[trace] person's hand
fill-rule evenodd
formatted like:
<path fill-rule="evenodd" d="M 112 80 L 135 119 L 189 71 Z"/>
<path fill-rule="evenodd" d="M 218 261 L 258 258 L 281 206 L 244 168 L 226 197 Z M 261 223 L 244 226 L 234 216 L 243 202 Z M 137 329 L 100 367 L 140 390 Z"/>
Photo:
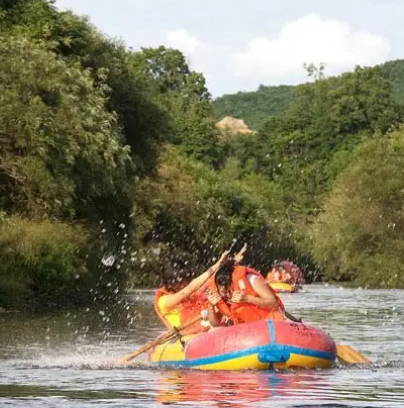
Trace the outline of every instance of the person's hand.
<path fill-rule="evenodd" d="M 244 255 L 247 249 L 247 243 L 245 243 L 241 250 L 234 256 L 234 260 L 237 264 L 238 263 L 242 262 Z"/>
<path fill-rule="evenodd" d="M 219 293 L 218 292 L 214 292 L 216 293 L 213 293 L 208 296 L 208 300 L 211 305 L 214 306 L 221 300 L 221 297 Z"/>
<path fill-rule="evenodd" d="M 243 303 L 248 302 L 248 295 L 241 291 L 236 291 L 232 293 L 231 302 L 234 303 Z"/>
<path fill-rule="evenodd" d="M 230 252 L 230 250 L 225 250 L 227 251 L 224 251 L 215 265 L 217 269 L 220 269 L 227 260 L 229 256 Z"/>

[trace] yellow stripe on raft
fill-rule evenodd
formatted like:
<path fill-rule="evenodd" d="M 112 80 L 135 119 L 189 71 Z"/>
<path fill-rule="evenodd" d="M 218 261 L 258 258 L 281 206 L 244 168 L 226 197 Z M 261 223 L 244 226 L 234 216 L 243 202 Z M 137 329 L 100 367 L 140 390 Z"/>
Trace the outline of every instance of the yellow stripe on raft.
<path fill-rule="evenodd" d="M 159 362 L 168 360 L 167 355 L 169 356 L 169 361 L 181 361 L 185 360 L 185 353 L 182 345 L 180 341 L 176 340 L 175 342 L 171 341 L 164 344 L 160 345 L 153 349 L 151 356 L 151 362 Z M 182 340 L 185 342 L 198 335 L 190 335 L 182 337 Z"/>
<path fill-rule="evenodd" d="M 266 370 L 270 368 L 270 364 L 259 362 L 257 354 L 241 357 L 223 362 L 192 367 L 196 369 L 209 370 L 226 370 L 226 371 L 251 369 L 256 370 Z M 329 360 L 293 354 L 291 354 L 290 359 L 284 363 L 276 363 L 272 366 L 276 369 L 284 369 L 300 367 L 304 367 L 308 369 L 323 368 L 330 368 L 332 364 Z"/>
<path fill-rule="evenodd" d="M 251 355 L 245 356 L 221 362 L 211 364 L 196 366 L 193 368 L 204 370 L 224 370 L 229 371 L 250 369 L 257 370 L 265 370 L 269 369 L 269 363 L 263 363 L 259 362 L 258 358 L 258 354 L 253 354 Z"/>
<path fill-rule="evenodd" d="M 275 291 L 288 292 L 292 293 L 296 291 L 297 291 L 296 286 L 297 285 L 291 284 L 278 282 L 274 283 L 276 282 L 272 283 L 270 283 L 270 285 Z"/>
<path fill-rule="evenodd" d="M 274 366 L 275 369 L 285 369 L 290 368 L 303 367 L 309 369 L 324 368 L 328 368 L 332 367 L 333 362 L 329 360 L 323 359 L 316 357 L 312 357 L 295 354 L 291 353 L 288 361 L 284 363 L 275 363 Z"/>

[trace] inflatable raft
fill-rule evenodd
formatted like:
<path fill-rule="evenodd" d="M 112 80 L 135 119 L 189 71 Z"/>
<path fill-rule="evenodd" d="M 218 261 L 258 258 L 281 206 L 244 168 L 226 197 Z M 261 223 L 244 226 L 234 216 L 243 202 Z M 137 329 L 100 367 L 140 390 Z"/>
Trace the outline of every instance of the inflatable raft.
<path fill-rule="evenodd" d="M 272 282 L 274 283 L 269 283 L 269 284 L 273 290 L 277 293 L 294 293 L 298 291 L 299 287 L 299 285 L 293 284 L 284 283 L 280 282 Z"/>
<path fill-rule="evenodd" d="M 217 328 L 205 333 L 185 336 L 181 339 L 176 339 L 156 347 L 148 352 L 147 359 L 149 363 L 162 366 L 179 367 L 206 370 L 236 370 L 253 369 L 257 370 L 299 368 L 326 368 L 331 367 L 336 357 L 336 346 L 332 338 L 322 331 L 306 324 L 287 321 L 278 321 L 265 320 L 233 326 Z"/>

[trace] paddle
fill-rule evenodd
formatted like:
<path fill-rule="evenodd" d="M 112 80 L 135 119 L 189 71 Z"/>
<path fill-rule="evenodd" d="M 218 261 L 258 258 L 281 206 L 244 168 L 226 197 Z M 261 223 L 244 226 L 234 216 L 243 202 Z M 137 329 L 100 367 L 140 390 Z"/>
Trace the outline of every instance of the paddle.
<path fill-rule="evenodd" d="M 195 323 L 199 321 L 203 317 L 199 316 L 194 319 L 183 325 L 178 327 L 179 328 L 175 327 L 167 332 L 162 334 L 152 341 L 148 343 L 139 349 L 127 355 L 120 360 L 116 360 L 115 363 L 124 363 L 130 361 L 140 355 L 152 348 L 156 346 L 164 343 L 179 335 L 180 331 L 181 331 Z"/>
<path fill-rule="evenodd" d="M 337 345 L 337 357 L 340 362 L 346 364 L 361 364 L 368 365 L 372 364 L 370 360 L 357 350 L 348 345 Z"/>
<path fill-rule="evenodd" d="M 284 312 L 286 317 L 290 320 L 294 322 L 300 322 L 298 323 L 302 322 L 302 319 L 300 318 L 298 318 L 294 316 L 285 310 Z"/>
<path fill-rule="evenodd" d="M 337 357 L 340 362 L 344 364 L 357 364 L 368 365 L 372 364 L 371 361 L 360 352 L 352 347 L 348 345 L 337 345 L 336 348 L 337 353 Z M 285 311 L 285 316 L 290 320 L 296 322 L 302 322 L 302 318 L 297 318 L 289 313 L 290 312 Z"/>

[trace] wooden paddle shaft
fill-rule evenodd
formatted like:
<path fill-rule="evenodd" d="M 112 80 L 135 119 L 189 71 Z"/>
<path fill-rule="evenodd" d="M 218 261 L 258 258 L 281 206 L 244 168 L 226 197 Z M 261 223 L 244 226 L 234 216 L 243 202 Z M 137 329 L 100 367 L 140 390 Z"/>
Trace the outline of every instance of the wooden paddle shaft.
<path fill-rule="evenodd" d="M 132 353 L 126 356 L 122 360 L 123 362 L 127 362 L 133 359 L 143 353 L 154 347 L 167 341 L 177 336 L 181 331 L 202 319 L 199 315 L 198 317 L 183 325 L 177 328 L 174 328 L 167 332 L 161 335 L 151 342 L 145 345 L 139 349 Z"/>
<path fill-rule="evenodd" d="M 302 322 L 302 319 L 300 318 L 298 318 L 294 316 L 285 310 L 285 316 L 290 320 L 294 322 Z"/>

